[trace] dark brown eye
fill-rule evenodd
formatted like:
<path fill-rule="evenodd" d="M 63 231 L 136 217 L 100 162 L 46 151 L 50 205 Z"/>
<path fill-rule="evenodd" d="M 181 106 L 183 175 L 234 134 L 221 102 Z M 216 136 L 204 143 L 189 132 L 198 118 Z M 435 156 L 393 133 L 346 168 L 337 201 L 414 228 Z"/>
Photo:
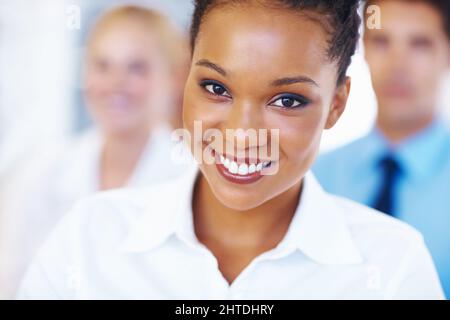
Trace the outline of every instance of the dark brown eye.
<path fill-rule="evenodd" d="M 223 87 L 219 85 L 213 84 L 214 85 L 209 85 L 206 87 L 208 91 L 209 91 L 217 95 L 222 95 L 227 91 Z"/>
<path fill-rule="evenodd" d="M 281 100 L 283 107 L 290 107 L 294 106 L 294 105 L 296 101 L 294 99 L 290 98 L 282 98 Z"/>
<path fill-rule="evenodd" d="M 231 97 L 226 88 L 222 85 L 218 83 L 211 81 L 205 81 L 200 84 L 205 90 L 206 90 L 210 93 L 217 96 Z"/>
<path fill-rule="evenodd" d="M 287 109 L 293 109 L 297 108 L 306 107 L 310 102 L 309 100 L 301 96 L 297 95 L 290 94 L 286 94 L 284 95 L 279 97 L 271 103 L 271 105 L 282 108 Z"/>

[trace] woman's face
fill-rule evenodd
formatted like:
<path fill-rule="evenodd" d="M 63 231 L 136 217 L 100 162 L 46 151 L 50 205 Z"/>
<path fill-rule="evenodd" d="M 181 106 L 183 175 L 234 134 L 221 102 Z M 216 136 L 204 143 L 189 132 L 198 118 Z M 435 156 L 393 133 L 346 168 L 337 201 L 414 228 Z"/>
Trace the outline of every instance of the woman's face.
<path fill-rule="evenodd" d="M 103 27 L 94 35 L 90 43 L 86 73 L 86 96 L 90 112 L 96 122 L 104 131 L 114 134 L 119 134 L 145 130 L 160 117 L 164 107 L 164 98 L 169 95 L 170 74 L 169 67 L 155 36 L 149 32 L 146 26 L 128 21 L 119 21 Z"/>
<path fill-rule="evenodd" d="M 298 185 L 311 166 L 318 150 L 323 129 L 332 127 L 343 111 L 349 90 L 349 81 L 337 88 L 337 65 L 329 61 L 327 55 L 327 35 L 321 25 L 313 20 L 297 13 L 286 10 L 269 9 L 262 6 L 247 6 L 240 5 L 212 9 L 206 16 L 197 39 L 190 72 L 185 89 L 183 114 L 185 127 L 194 135 L 194 121 L 202 121 L 202 131 L 215 128 L 224 133 L 223 148 L 210 147 L 211 141 L 200 140 L 195 143 L 216 158 L 218 164 L 201 164 L 200 168 L 215 195 L 225 206 L 238 210 L 252 209 Z M 225 129 L 267 129 L 269 133 L 268 141 L 251 141 L 245 134 L 234 136 L 236 146 L 240 139 L 246 142 L 244 151 L 248 154 L 271 148 L 270 129 L 279 129 L 279 159 L 268 158 L 260 159 L 237 157 L 238 147 L 232 152 L 227 152 L 225 146 L 228 141 Z M 240 164 L 246 163 L 248 167 L 240 172 L 220 164 L 221 155 Z M 273 161 L 269 168 L 246 175 L 252 163 Z M 264 171 L 276 165 L 278 169 L 275 175 L 263 175 Z M 273 154 L 272 150 L 266 150 L 267 154 Z"/>

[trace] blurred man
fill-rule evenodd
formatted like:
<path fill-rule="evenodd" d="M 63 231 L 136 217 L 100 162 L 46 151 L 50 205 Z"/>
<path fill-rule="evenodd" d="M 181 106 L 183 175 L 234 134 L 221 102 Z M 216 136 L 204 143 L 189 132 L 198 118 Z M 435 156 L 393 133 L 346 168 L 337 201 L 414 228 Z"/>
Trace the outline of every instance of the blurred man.
<path fill-rule="evenodd" d="M 449 1 L 427 0 L 379 0 L 366 2 L 366 14 L 368 6 L 377 5 L 381 14 L 381 29 L 366 29 L 364 37 L 365 55 L 371 72 L 372 82 L 378 101 L 378 114 L 375 128 L 365 137 L 321 157 L 314 170 L 325 189 L 330 192 L 348 197 L 403 220 L 420 230 L 424 236 L 438 269 L 447 297 L 450 297 L 450 132 L 438 117 L 438 95 L 444 76 L 449 69 L 450 55 Z"/>

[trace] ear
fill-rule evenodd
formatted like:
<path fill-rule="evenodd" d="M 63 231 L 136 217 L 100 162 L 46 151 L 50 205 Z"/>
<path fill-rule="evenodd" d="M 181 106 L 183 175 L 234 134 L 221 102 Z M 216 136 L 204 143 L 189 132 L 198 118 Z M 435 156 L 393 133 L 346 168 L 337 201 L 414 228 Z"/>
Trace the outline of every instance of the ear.
<path fill-rule="evenodd" d="M 329 112 L 325 127 L 325 129 L 331 129 L 337 122 L 343 113 L 345 109 L 349 95 L 351 86 L 351 77 L 346 77 L 344 82 L 336 88 L 336 90 Z"/>

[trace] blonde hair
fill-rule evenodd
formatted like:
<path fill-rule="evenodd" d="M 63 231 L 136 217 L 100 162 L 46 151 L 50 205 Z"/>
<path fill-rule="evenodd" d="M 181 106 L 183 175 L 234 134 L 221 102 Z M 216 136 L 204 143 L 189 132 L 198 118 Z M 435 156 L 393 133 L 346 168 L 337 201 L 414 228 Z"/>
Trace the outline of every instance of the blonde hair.
<path fill-rule="evenodd" d="M 153 34 L 156 35 L 163 51 L 172 67 L 176 68 L 184 66 L 188 60 L 189 52 L 187 39 L 179 29 L 164 15 L 155 10 L 135 5 L 127 5 L 114 8 L 108 11 L 100 17 L 95 24 L 90 34 L 87 45 L 89 50 L 89 48 L 97 35 L 101 34 L 104 29 L 119 22 L 128 21 L 136 22 L 140 23 Z"/>

